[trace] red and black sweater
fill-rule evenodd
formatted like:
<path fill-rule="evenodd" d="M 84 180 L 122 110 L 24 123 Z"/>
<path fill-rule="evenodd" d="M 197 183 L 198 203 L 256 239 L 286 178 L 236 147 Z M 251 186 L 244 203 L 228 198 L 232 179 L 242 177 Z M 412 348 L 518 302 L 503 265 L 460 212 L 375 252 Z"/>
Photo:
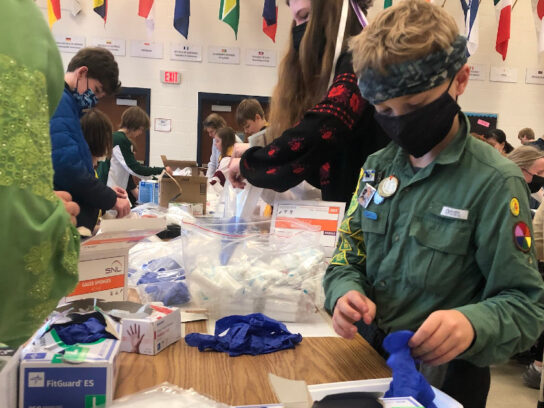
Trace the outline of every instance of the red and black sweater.
<path fill-rule="evenodd" d="M 374 108 L 362 97 L 357 84 L 357 78 L 351 66 L 351 58 L 347 58 L 347 63 L 339 64 L 338 72 L 325 98 L 313 108 L 305 113 L 301 121 L 292 128 L 286 130 L 281 136 L 266 147 L 254 147 L 247 150 L 241 158 L 240 167 L 241 174 L 254 186 L 272 189 L 279 192 L 283 192 L 305 180 L 322 191 L 322 199 L 328 201 L 337 201 L 349 203 L 356 186 L 360 169 L 368 156 L 383 147 L 390 141 L 373 118 Z"/>

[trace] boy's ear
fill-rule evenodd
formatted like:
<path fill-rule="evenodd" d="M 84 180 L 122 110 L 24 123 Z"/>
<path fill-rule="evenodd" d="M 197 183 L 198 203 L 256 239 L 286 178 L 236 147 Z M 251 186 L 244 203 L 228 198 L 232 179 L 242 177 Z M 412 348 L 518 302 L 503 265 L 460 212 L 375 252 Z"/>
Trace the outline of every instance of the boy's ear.
<path fill-rule="evenodd" d="M 457 73 L 455 77 L 455 80 L 457 84 L 456 89 L 456 96 L 459 96 L 463 94 L 465 89 L 468 84 L 470 75 L 470 68 L 468 64 L 465 64 Z"/>
<path fill-rule="evenodd" d="M 255 121 L 257 121 L 262 119 L 261 115 L 257 113 L 258 114 L 255 114 L 254 122 Z"/>
<path fill-rule="evenodd" d="M 76 72 L 76 75 L 77 79 L 81 79 L 85 77 L 83 76 L 86 76 L 88 72 L 88 67 L 86 66 L 80 66 L 82 67 L 78 67 L 75 72 Z"/>

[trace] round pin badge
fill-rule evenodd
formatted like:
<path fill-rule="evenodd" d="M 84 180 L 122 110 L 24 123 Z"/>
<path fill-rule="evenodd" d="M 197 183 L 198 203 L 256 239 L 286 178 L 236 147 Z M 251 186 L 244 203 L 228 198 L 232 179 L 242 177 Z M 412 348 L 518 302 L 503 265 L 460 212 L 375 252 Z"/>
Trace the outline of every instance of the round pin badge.
<path fill-rule="evenodd" d="M 510 204 L 510 210 L 513 215 L 517 217 L 518 215 L 519 217 L 520 209 L 519 202 L 517 198 L 516 199 L 515 197 L 511 199 Z"/>
<path fill-rule="evenodd" d="M 399 183 L 398 179 L 395 176 L 391 175 L 381 181 L 378 187 L 378 192 L 381 197 L 386 198 L 390 197 L 396 193 Z"/>
<path fill-rule="evenodd" d="M 532 239 L 530 230 L 528 226 L 525 222 L 520 221 L 514 225 L 513 236 L 514 234 L 514 242 L 516 246 L 520 251 L 525 252 L 529 252 L 531 248 Z"/>

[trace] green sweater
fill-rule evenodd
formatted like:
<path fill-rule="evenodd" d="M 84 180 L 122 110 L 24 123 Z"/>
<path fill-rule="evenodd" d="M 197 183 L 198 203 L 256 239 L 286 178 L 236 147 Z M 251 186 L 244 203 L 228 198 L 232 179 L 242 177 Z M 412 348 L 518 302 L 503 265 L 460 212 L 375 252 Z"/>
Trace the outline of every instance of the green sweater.
<path fill-rule="evenodd" d="M 0 274 L 2 283 L 0 287 L 0 342 L 16 347 L 27 340 L 55 307 L 60 298 L 68 294 L 78 281 L 77 268 L 79 252 L 79 235 L 71 223 L 63 204 L 53 193 L 53 170 L 51 160 L 51 145 L 49 133 L 49 119 L 55 110 L 63 90 L 63 71 L 60 55 L 42 14 L 32 0 L 3 0 L 0 16 L 0 223 Z"/>
<path fill-rule="evenodd" d="M 414 172 L 405 151 L 393 143 L 368 158 L 364 168 L 384 177 L 395 175 L 400 182 L 396 193 L 381 204 L 371 202 L 365 210 L 357 201 L 358 195 L 368 181 L 360 182 L 342 224 L 338 246 L 324 279 L 327 309 L 332 312 L 338 298 L 353 289 L 365 294 L 377 305 L 376 323 L 385 333 L 405 329 L 415 331 L 432 312 L 438 310 L 457 309 L 469 319 L 476 333 L 475 343 L 459 357 L 477 365 L 485 366 L 505 360 L 515 353 L 529 348 L 542 331 L 544 322 L 544 284 L 538 272 L 533 248 L 519 248 L 515 243 L 516 226 L 521 227 L 523 223 L 532 228 L 528 199 L 529 191 L 519 168 L 486 144 L 468 135 L 468 122 L 465 118 L 458 134 L 429 166 Z M 519 211 L 511 210 L 510 204 L 514 197 L 519 201 Z"/>

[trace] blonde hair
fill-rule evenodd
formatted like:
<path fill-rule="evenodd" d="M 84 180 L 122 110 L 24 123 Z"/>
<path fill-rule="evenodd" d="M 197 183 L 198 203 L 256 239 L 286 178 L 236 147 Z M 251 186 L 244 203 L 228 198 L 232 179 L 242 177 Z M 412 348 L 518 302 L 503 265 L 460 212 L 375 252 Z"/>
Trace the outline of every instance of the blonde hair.
<path fill-rule="evenodd" d="M 441 8 L 433 5 L 423 0 L 405 0 L 381 12 L 369 26 L 351 40 L 349 45 L 353 56 L 353 67 L 357 74 L 368 67 L 382 74 L 386 74 L 388 66 L 406 61 L 417 59 L 437 51 L 448 48 L 454 41 L 458 35 L 458 28 L 453 18 Z"/>
<path fill-rule="evenodd" d="M 537 159 L 544 158 L 544 152 L 537 148 L 532 146 L 520 146 L 512 151 L 507 157 L 520 167 L 522 169 L 528 170 L 534 163 Z"/>
<path fill-rule="evenodd" d="M 294 48 L 293 40 L 291 35 L 289 47 L 280 64 L 278 71 L 278 81 L 272 95 L 269 116 L 270 126 L 267 130 L 267 139 L 275 140 L 287 129 L 293 126 L 302 119 L 303 114 L 314 106 L 325 96 L 333 64 L 336 41 L 343 2 L 339 0 L 312 0 L 310 16 L 298 53 Z M 347 39 L 360 32 L 361 27 L 353 10 L 349 6 L 348 17 L 344 37 L 343 51 L 347 50 Z M 365 13 L 373 0 L 357 0 L 357 3 Z M 296 25 L 293 21 L 292 28 Z"/>

